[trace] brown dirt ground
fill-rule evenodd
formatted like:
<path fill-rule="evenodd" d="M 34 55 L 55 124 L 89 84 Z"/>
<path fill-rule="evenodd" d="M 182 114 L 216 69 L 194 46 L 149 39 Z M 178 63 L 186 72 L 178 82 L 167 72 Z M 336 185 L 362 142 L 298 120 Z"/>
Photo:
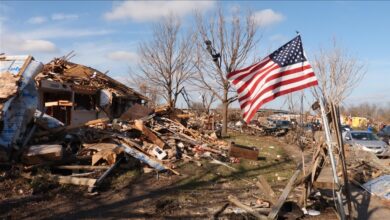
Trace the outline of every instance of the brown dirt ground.
<path fill-rule="evenodd" d="M 285 144 L 282 139 L 271 137 L 258 137 L 241 134 L 232 134 L 230 139 L 239 144 L 254 146 L 260 148 L 259 161 L 242 160 L 236 164 L 232 164 L 238 171 L 234 171 L 224 166 L 209 163 L 210 159 L 201 159 L 202 167 L 192 162 L 179 162 L 177 170 L 183 175 L 177 176 L 163 172 L 157 177 L 156 173 L 141 174 L 141 169 L 130 169 L 124 164 L 115 170 L 114 174 L 107 179 L 97 195 L 88 194 L 86 188 L 73 186 L 64 186 L 39 180 L 26 180 L 19 176 L 17 171 L 11 172 L 2 172 L 0 179 L 0 219 L 7 219 L 144 219 L 208 219 L 221 207 L 227 202 L 227 196 L 231 194 L 237 196 L 243 203 L 249 204 L 256 202 L 257 197 L 263 197 L 255 184 L 259 175 L 264 175 L 270 183 L 276 193 L 280 194 L 300 159 L 300 151 L 297 147 Z M 242 214 L 233 214 L 239 209 L 230 205 L 220 217 L 220 219 L 246 219 Z M 291 194 L 289 199 L 296 200 L 302 189 L 298 187 Z M 324 211 L 321 216 L 330 219 L 335 219 L 335 215 L 330 211 Z"/>

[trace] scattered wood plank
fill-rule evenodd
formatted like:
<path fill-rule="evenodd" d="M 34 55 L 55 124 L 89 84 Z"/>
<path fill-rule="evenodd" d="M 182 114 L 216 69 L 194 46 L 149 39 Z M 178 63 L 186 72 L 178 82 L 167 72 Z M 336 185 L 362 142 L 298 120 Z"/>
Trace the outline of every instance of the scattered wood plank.
<path fill-rule="evenodd" d="M 108 169 L 111 167 L 109 166 L 98 166 L 82 165 L 60 165 L 62 166 L 57 166 L 55 167 L 59 169 L 76 170 L 103 170 Z"/>
<path fill-rule="evenodd" d="M 61 161 L 63 158 L 64 153 L 62 145 L 33 145 L 28 148 L 26 152 L 22 155 L 22 160 L 24 164 L 26 164 L 30 165 L 44 163 L 50 161 Z"/>
<path fill-rule="evenodd" d="M 75 177 L 83 177 L 91 175 L 96 173 L 96 171 L 91 171 L 93 172 L 81 173 L 74 173 L 70 176 Z"/>
<path fill-rule="evenodd" d="M 179 175 L 180 175 L 180 173 L 168 167 L 156 160 L 152 158 L 151 158 L 147 155 L 139 150 L 136 149 L 128 145 L 129 144 L 133 145 L 132 146 L 136 143 L 130 142 L 132 141 L 127 140 L 126 143 L 122 141 L 121 144 L 122 147 L 124 147 L 124 151 L 128 154 L 146 163 L 150 166 L 154 168 L 159 171 L 168 170 L 172 171 L 174 174 Z M 141 147 L 139 146 L 138 146 L 139 148 Z"/>
<path fill-rule="evenodd" d="M 275 204 L 276 200 L 277 200 L 275 192 L 273 190 L 264 176 L 260 175 L 259 177 L 258 175 L 259 182 L 256 183 L 257 187 L 262 191 L 262 194 L 266 197 L 266 201 L 267 200 L 273 204 Z"/>
<path fill-rule="evenodd" d="M 110 149 L 104 149 L 100 151 L 99 151 L 92 155 L 92 165 L 93 165 L 97 164 L 100 160 L 104 160 L 110 165 L 116 164 L 115 163 L 117 159 L 117 154 L 114 150 Z"/>
<path fill-rule="evenodd" d="M 76 129 L 88 126 L 93 126 L 99 124 L 103 124 L 108 122 L 111 120 L 108 118 L 102 118 L 98 119 L 92 120 L 80 125 L 71 125 L 63 127 L 59 127 L 37 133 L 34 134 L 34 137 L 39 137 L 46 136 L 51 134 L 55 134 L 60 132 L 73 130 Z"/>
<path fill-rule="evenodd" d="M 246 211 L 257 218 L 257 219 L 264 220 L 268 218 L 266 216 L 261 214 L 254 210 L 250 207 L 240 202 L 235 196 L 231 195 L 229 195 L 228 198 L 229 201 L 238 207 L 245 210 Z"/>
<path fill-rule="evenodd" d="M 13 96 L 17 93 L 18 89 L 18 87 L 17 82 L 18 82 L 20 77 L 15 77 L 12 73 L 8 72 L 5 72 L 0 74 L 0 84 L 2 85 L 0 88 L 0 99 L 6 100 L 7 99 L 12 96 Z"/>
<path fill-rule="evenodd" d="M 201 145 L 201 142 L 200 142 L 189 136 L 183 133 L 177 132 L 175 132 L 175 131 L 171 129 L 166 129 L 177 136 L 176 138 L 178 137 L 181 141 L 189 143 L 193 145 Z"/>
<path fill-rule="evenodd" d="M 78 177 L 67 176 L 51 175 L 50 178 L 55 181 L 57 181 L 61 184 L 67 184 L 78 185 L 82 185 L 90 187 L 94 185 L 95 184 L 97 180 L 92 178 Z"/>
<path fill-rule="evenodd" d="M 99 177 L 94 184 L 89 186 L 88 191 L 89 192 L 93 192 L 102 182 L 114 169 L 121 161 L 123 158 L 123 157 L 118 160 L 117 160 L 115 164 L 114 164 Z"/>
<path fill-rule="evenodd" d="M 72 102 L 65 100 L 59 100 L 57 101 L 49 102 L 45 102 L 45 106 L 44 104 L 45 107 L 60 106 L 73 106 L 73 102 Z"/>
<path fill-rule="evenodd" d="M 139 130 L 151 141 L 158 146 L 162 148 L 166 145 L 165 144 L 164 141 L 157 136 L 154 132 L 144 125 L 143 121 L 139 120 L 135 120 L 135 129 Z"/>
<path fill-rule="evenodd" d="M 292 189 L 294 183 L 302 171 L 302 163 L 297 169 L 293 175 L 290 179 L 288 183 L 284 189 L 276 204 L 272 207 L 271 211 L 268 216 L 268 219 L 275 219 L 280 209 L 284 203 Z"/>

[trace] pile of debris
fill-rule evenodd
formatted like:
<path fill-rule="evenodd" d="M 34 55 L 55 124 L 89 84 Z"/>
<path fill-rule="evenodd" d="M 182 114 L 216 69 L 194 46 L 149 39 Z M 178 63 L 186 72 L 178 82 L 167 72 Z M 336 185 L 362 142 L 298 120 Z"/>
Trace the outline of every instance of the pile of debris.
<path fill-rule="evenodd" d="M 100 72 L 92 68 L 68 62 L 69 57 L 57 58 L 45 65 L 33 60 L 32 56 L 3 56 L 1 60 L 2 73 L 0 80 L 7 85 L 1 91 L 1 131 L 0 144 L 5 151 L 3 161 L 9 158 L 24 165 L 24 170 L 32 173 L 24 175 L 30 179 L 37 169 L 44 167 L 51 171 L 50 178 L 65 184 L 87 185 L 90 191 L 94 190 L 111 171 L 121 162 L 136 159 L 144 165 L 144 171 L 156 170 L 157 172 L 168 171 L 175 174 L 179 174 L 175 169 L 175 162 L 182 160 L 191 161 L 198 160 L 203 156 L 222 163 L 229 160 L 228 153 L 229 146 L 224 141 L 218 141 L 215 133 L 203 134 L 185 126 L 191 115 L 180 110 L 162 106 L 152 109 L 146 107 L 147 98 Z"/>
<path fill-rule="evenodd" d="M 77 174 L 73 173 L 69 176 L 55 176 L 63 183 L 87 184 L 92 190 L 99 185 L 104 177 L 122 160 L 126 160 L 130 157 L 136 158 L 146 166 L 154 169 L 158 172 L 169 171 L 175 174 L 179 174 L 175 169 L 175 163 L 179 160 L 195 160 L 205 157 L 226 161 L 228 148 L 227 144 L 207 135 L 203 135 L 177 122 L 166 117 L 160 111 L 158 115 L 154 113 L 138 120 L 104 119 L 93 120 L 80 126 L 62 126 L 50 129 L 39 126 L 41 124 L 37 119 L 39 130 L 32 137 L 29 145 L 22 154 L 22 162 L 27 165 L 26 170 L 30 171 L 38 167 L 49 166 L 57 170 L 76 170 Z"/>
<path fill-rule="evenodd" d="M 348 168 L 348 176 L 351 182 L 367 191 L 371 194 L 385 201 L 390 199 L 390 167 L 385 165 L 377 156 L 369 152 L 365 151 L 361 149 L 354 148 L 349 146 L 346 152 L 346 156 Z"/>

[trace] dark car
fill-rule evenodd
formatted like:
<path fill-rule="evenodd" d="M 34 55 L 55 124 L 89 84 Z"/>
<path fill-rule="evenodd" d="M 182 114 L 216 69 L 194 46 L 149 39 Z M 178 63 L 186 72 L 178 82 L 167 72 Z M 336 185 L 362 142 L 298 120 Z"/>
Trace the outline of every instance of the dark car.
<path fill-rule="evenodd" d="M 387 125 L 378 132 L 377 135 L 378 136 L 384 141 L 387 143 L 389 143 L 390 133 L 390 126 L 388 125 Z"/>
<path fill-rule="evenodd" d="M 290 129 L 292 125 L 290 121 L 284 120 L 277 120 L 273 122 L 275 123 L 274 124 L 277 128 L 282 129 Z"/>

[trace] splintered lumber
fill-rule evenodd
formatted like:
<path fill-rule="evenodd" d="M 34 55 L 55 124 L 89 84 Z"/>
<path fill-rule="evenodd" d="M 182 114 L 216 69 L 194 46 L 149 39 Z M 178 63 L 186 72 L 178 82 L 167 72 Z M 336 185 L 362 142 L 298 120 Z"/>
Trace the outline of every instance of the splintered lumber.
<path fill-rule="evenodd" d="M 165 143 L 152 131 L 144 125 L 143 121 L 139 120 L 135 120 L 135 128 L 141 131 L 144 135 L 148 137 L 148 139 L 158 146 L 162 148 L 164 147 Z"/>
<path fill-rule="evenodd" d="M 264 176 L 260 175 L 258 178 L 259 180 L 260 181 L 256 183 L 257 187 L 262 191 L 262 194 L 266 197 L 266 201 L 267 200 L 273 204 L 276 202 L 276 195 L 274 191 L 272 189 L 268 182 Z"/>
<path fill-rule="evenodd" d="M 0 88 L 0 99 L 7 99 L 12 96 L 15 95 L 18 89 L 17 83 L 20 77 L 15 77 L 12 73 L 8 72 L 6 72 L 0 74 L 0 85 L 2 85 Z"/>
<path fill-rule="evenodd" d="M 45 107 L 60 106 L 73 106 L 73 103 L 69 101 L 65 100 L 59 100 L 57 101 L 49 102 L 45 102 Z"/>
<path fill-rule="evenodd" d="M 128 143 L 121 142 L 121 145 L 124 149 L 125 153 L 126 153 L 143 162 L 154 168 L 159 171 L 168 170 L 172 171 L 174 174 L 179 175 L 181 174 L 178 172 L 166 166 L 158 161 L 151 158 L 149 156 L 142 152 L 141 151 L 129 146 Z M 131 142 L 127 140 L 126 142 Z"/>
<path fill-rule="evenodd" d="M 94 184 L 89 186 L 88 191 L 89 192 L 93 192 L 102 182 L 114 169 L 121 161 L 123 158 L 123 157 L 118 160 L 117 160 L 115 164 L 114 164 L 99 177 Z"/>
<path fill-rule="evenodd" d="M 64 176 L 52 175 L 49 177 L 55 181 L 57 181 L 62 184 L 82 185 L 88 186 L 90 187 L 93 186 L 96 182 L 98 180 L 91 178 L 80 177 Z"/>
<path fill-rule="evenodd" d="M 22 160 L 24 164 L 32 165 L 35 164 L 45 163 L 51 161 L 60 161 L 63 159 L 63 155 L 64 153 L 62 145 L 31 145 L 27 150 L 22 156 Z"/>
<path fill-rule="evenodd" d="M 175 131 L 171 129 L 166 129 L 177 136 L 181 141 L 189 143 L 193 145 L 200 145 L 201 143 L 193 138 L 183 133 L 177 132 L 175 132 Z"/>
<path fill-rule="evenodd" d="M 277 201 L 273 206 L 268 216 L 268 219 L 275 219 L 280 209 L 284 203 L 292 189 L 294 183 L 302 171 L 302 164 L 301 164 L 290 179 L 288 183 L 284 189 L 281 195 Z"/>
<path fill-rule="evenodd" d="M 180 123 L 177 122 L 169 119 L 167 118 L 162 117 L 161 119 L 171 123 L 174 124 L 179 127 L 184 131 L 188 132 L 190 134 L 195 137 L 199 136 L 199 133 L 198 135 L 195 131 L 194 133 L 194 130 L 186 128 L 185 126 Z"/>
<path fill-rule="evenodd" d="M 102 170 L 102 169 L 104 170 L 110 168 L 110 166 L 98 166 L 82 165 L 64 165 L 60 166 L 56 166 L 56 168 L 60 169 L 75 170 Z"/>
<path fill-rule="evenodd" d="M 257 219 L 264 220 L 268 218 L 266 216 L 259 213 L 250 207 L 242 203 L 234 196 L 233 195 L 229 195 L 228 198 L 229 201 L 238 207 L 245 210 L 246 211 L 257 218 Z"/>
<path fill-rule="evenodd" d="M 221 156 L 222 152 L 211 148 L 203 145 L 201 147 L 202 151 L 203 150 L 218 154 L 220 154 Z"/>
<path fill-rule="evenodd" d="M 97 164 L 100 160 L 104 160 L 110 165 L 114 164 L 116 161 L 117 157 L 117 153 L 112 149 L 104 149 L 100 151 L 99 151 L 92 155 L 92 165 L 93 165 Z"/>
<path fill-rule="evenodd" d="M 92 120 L 80 125 L 71 125 L 63 127 L 59 127 L 47 130 L 47 131 L 40 132 L 35 134 L 34 136 L 37 137 L 45 136 L 51 134 L 53 134 L 65 131 L 69 131 L 75 129 L 81 128 L 87 126 L 93 126 L 99 124 L 103 124 L 108 122 L 111 120 L 108 118 L 102 118 L 98 119 Z"/>
<path fill-rule="evenodd" d="M 124 148 L 124 151 L 128 154 L 146 163 L 152 167 L 159 171 L 161 171 L 165 170 L 165 169 L 164 165 L 152 159 L 142 152 L 131 147 L 124 143 L 123 142 L 121 146 L 125 147 Z"/>

